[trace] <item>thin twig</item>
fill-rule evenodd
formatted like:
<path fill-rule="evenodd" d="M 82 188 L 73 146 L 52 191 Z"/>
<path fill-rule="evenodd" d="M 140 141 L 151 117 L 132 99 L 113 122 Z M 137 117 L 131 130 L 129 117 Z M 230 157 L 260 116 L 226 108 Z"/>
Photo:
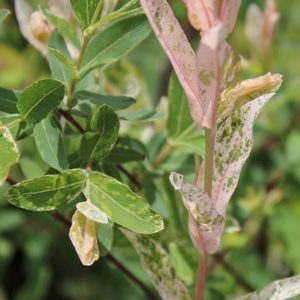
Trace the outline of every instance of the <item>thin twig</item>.
<path fill-rule="evenodd" d="M 6 180 L 6 182 L 10 184 L 10 185 L 14 185 L 18 183 L 12 179 L 13 178 L 7 177 Z"/>
<path fill-rule="evenodd" d="M 84 133 L 85 132 L 83 128 L 80 125 L 73 117 L 71 114 L 61 109 L 58 110 L 61 115 L 72 124 L 82 133 Z"/>

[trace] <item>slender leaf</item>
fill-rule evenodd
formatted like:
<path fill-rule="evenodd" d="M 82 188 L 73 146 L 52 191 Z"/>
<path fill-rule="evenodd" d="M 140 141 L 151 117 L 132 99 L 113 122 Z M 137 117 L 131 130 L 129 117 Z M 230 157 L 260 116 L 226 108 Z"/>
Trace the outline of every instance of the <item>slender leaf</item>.
<path fill-rule="evenodd" d="M 126 147 L 114 147 L 104 159 L 103 162 L 109 164 L 121 164 L 134 161 L 141 161 L 144 159 L 144 155 L 130 148 Z"/>
<path fill-rule="evenodd" d="M 169 104 L 167 121 L 167 125 L 168 136 L 173 139 L 175 139 L 181 135 L 189 126 L 193 124 L 193 121 L 190 115 L 188 104 L 185 93 L 178 80 L 175 74 L 173 73 L 170 80 L 169 87 L 168 96 Z"/>
<path fill-rule="evenodd" d="M 69 232 L 69 236 L 76 251 L 83 265 L 88 266 L 92 265 L 95 261 L 99 259 L 100 255 L 98 245 L 98 240 L 97 236 L 100 229 L 100 224 L 88 218 L 83 214 L 79 211 L 77 209 L 72 218 L 72 224 Z"/>
<path fill-rule="evenodd" d="M 98 21 L 100 17 L 101 13 L 102 0 L 71 0 L 72 7 L 82 29 L 83 30 L 84 30 Z"/>
<path fill-rule="evenodd" d="M 143 267 L 148 274 L 153 284 L 156 288 L 163 300 L 191 300 L 191 298 L 186 287 L 177 274 L 166 251 L 155 241 L 145 236 L 134 233 L 128 230 L 122 228 L 121 230 L 131 242 L 140 257 L 141 263 Z"/>
<path fill-rule="evenodd" d="M 87 218 L 98 223 L 104 224 L 108 224 L 108 220 L 109 220 L 106 214 L 88 200 L 89 201 L 81 202 L 77 203 L 76 206 L 77 210 Z"/>
<path fill-rule="evenodd" d="M 196 64 L 196 56 L 183 31 L 179 23 L 175 17 L 170 6 L 166 0 L 140 0 L 141 4 L 158 39 L 169 58 L 173 66 L 175 72 L 186 94 L 189 104 L 191 115 L 196 125 L 200 128 L 202 128 L 202 117 L 203 109 L 197 86 L 195 66 Z"/>
<path fill-rule="evenodd" d="M 215 149 L 214 174 L 212 196 L 212 200 L 219 214 L 225 216 L 228 202 L 237 185 L 242 167 L 249 155 L 253 144 L 253 128 L 254 122 L 260 111 L 265 104 L 275 93 L 271 93 L 262 96 L 246 104 L 239 109 L 233 112 L 230 116 L 220 127 L 217 131 Z M 199 186 L 203 187 L 204 168 L 202 168 L 199 175 Z"/>
<path fill-rule="evenodd" d="M 47 57 L 51 71 L 54 77 L 60 81 L 65 83 L 67 90 L 69 86 L 71 79 L 71 73 L 69 69 L 60 61 L 57 58 L 51 51 L 48 51 L 47 56 Z M 64 40 L 57 30 L 54 30 L 50 36 L 49 41 L 49 45 L 60 51 L 62 53 L 70 60 L 72 59 L 65 42 Z"/>
<path fill-rule="evenodd" d="M 18 108 L 17 110 L 16 104 L 21 94 L 21 92 L 7 89 L 3 88 L 0 87 L 0 109 L 3 113 L 4 112 L 12 114 L 19 113 Z"/>
<path fill-rule="evenodd" d="M 90 188 L 90 197 L 92 203 L 108 215 L 111 220 L 129 229 L 139 233 L 150 234 L 163 230 L 163 219 L 151 209 L 148 203 L 130 190 L 127 186 L 104 174 L 97 172 L 90 172 L 89 180 Z"/>
<path fill-rule="evenodd" d="M 91 120 L 91 126 L 93 133 L 89 132 L 84 134 L 81 140 L 80 145 L 79 154 L 87 160 L 93 160 L 102 161 L 112 148 L 118 137 L 119 126 L 119 122 L 118 118 L 113 109 L 106 105 L 102 105 L 104 106 L 99 107 L 94 115 Z"/>
<path fill-rule="evenodd" d="M 5 9 L 0 9 L 0 25 L 1 25 L 3 21 L 11 12 L 9 10 Z"/>
<path fill-rule="evenodd" d="M 87 91 L 81 90 L 83 91 L 76 91 L 73 96 L 75 99 L 80 100 L 87 100 L 91 103 L 100 106 L 104 104 L 108 105 L 111 107 L 115 110 L 125 109 L 137 102 L 132 97 L 120 96 L 103 95 L 94 93 Z"/>
<path fill-rule="evenodd" d="M 241 74 L 237 70 L 236 65 L 239 65 L 239 57 L 231 48 L 229 44 L 225 41 L 224 28 L 222 24 L 218 24 L 217 26 L 213 27 L 206 31 L 201 39 L 197 54 L 197 64 L 196 69 L 198 81 L 198 87 L 201 92 L 201 97 L 204 109 L 203 126 L 207 128 L 214 128 L 219 122 L 230 114 L 233 108 L 238 92 L 238 82 L 239 84 Z M 221 93 L 221 99 L 218 98 Z M 228 91 L 228 86 L 230 86 Z"/>
<path fill-rule="evenodd" d="M 300 275 L 292 277 L 291 277 L 281 280 L 274 281 L 274 282 L 259 290 L 241 297 L 235 299 L 238 300 L 266 300 L 264 299 L 273 300 L 280 300 L 289 299 L 296 296 L 300 295 Z"/>
<path fill-rule="evenodd" d="M 177 141 L 172 143 L 172 145 L 181 147 L 185 147 L 187 148 L 194 153 L 195 153 L 203 157 L 205 156 L 205 138 L 202 132 L 188 137 L 184 139 L 177 142 Z"/>
<path fill-rule="evenodd" d="M 281 85 L 282 81 L 282 74 L 274 74 L 268 73 L 263 76 L 258 77 L 254 79 L 250 79 L 242 81 L 240 85 L 239 91 L 238 98 L 233 109 L 237 109 L 248 102 L 251 101 L 260 96 L 267 93 L 276 92 Z"/>
<path fill-rule="evenodd" d="M 96 35 L 90 42 L 88 46 L 83 59 L 81 72 L 83 76 L 85 75 L 93 69 L 115 61 L 124 56 L 145 38 L 146 38 L 151 31 L 151 29 L 144 15 L 138 15 L 120 21 L 113 24 Z"/>
<path fill-rule="evenodd" d="M 167 114 L 162 112 L 150 111 L 151 110 L 141 109 L 143 110 L 138 110 L 134 112 L 123 115 L 122 118 L 123 119 L 131 121 L 151 121 L 159 119 L 164 118 L 168 115 Z"/>
<path fill-rule="evenodd" d="M 113 240 L 113 222 L 108 219 L 108 224 L 101 224 L 101 228 L 99 233 L 98 236 L 99 245 L 100 251 L 102 257 L 106 255 L 110 252 L 112 246 Z"/>
<path fill-rule="evenodd" d="M 217 251 L 219 247 L 224 226 L 225 220 L 223 216 L 219 214 L 211 200 L 204 189 L 199 189 L 188 183 L 183 183 L 183 175 L 172 172 L 170 176 L 170 181 L 175 190 L 179 190 L 182 196 L 183 203 L 189 212 L 189 230 L 191 238 L 195 247 L 204 252 L 211 254 Z"/>
<path fill-rule="evenodd" d="M 81 75 L 79 71 L 77 69 L 73 62 L 66 56 L 63 53 L 56 49 L 52 48 L 49 46 L 48 45 L 48 49 L 54 54 L 56 58 L 68 68 L 72 74 L 72 76 L 78 80 L 82 79 L 81 78 Z"/>
<path fill-rule="evenodd" d="M 39 152 L 44 161 L 48 163 L 51 167 L 60 171 L 64 171 L 64 170 L 68 169 L 68 164 L 67 159 L 63 145 L 62 140 L 58 131 L 58 130 L 49 117 L 47 117 L 34 127 L 34 136 L 36 145 Z"/>
<path fill-rule="evenodd" d="M 37 177 L 33 179 L 24 181 L 10 188 L 5 195 L 6 199 L 12 204 L 18 207 L 29 210 L 38 211 L 47 211 L 56 209 L 67 204 L 73 200 L 81 193 L 86 181 L 86 175 L 84 171 L 79 169 L 65 171 L 57 175 L 48 175 Z"/>
<path fill-rule="evenodd" d="M 6 179 L 11 165 L 19 161 L 19 153 L 15 142 L 8 128 L 1 123 L 0 124 L 0 177 L 0 184 L 1 186 Z"/>
<path fill-rule="evenodd" d="M 49 113 L 53 110 L 58 107 L 64 96 L 65 89 L 63 83 L 59 81 L 52 79 L 43 79 L 33 84 L 24 90 L 22 94 L 17 103 L 17 107 L 20 112 L 22 117 L 30 124 L 39 123 L 42 119 L 46 118 Z"/>
<path fill-rule="evenodd" d="M 41 8 L 43 13 L 47 18 L 57 29 L 62 36 L 66 38 L 79 50 L 81 49 L 81 41 L 76 30 L 70 23 L 63 19 L 50 12 L 49 10 Z"/>

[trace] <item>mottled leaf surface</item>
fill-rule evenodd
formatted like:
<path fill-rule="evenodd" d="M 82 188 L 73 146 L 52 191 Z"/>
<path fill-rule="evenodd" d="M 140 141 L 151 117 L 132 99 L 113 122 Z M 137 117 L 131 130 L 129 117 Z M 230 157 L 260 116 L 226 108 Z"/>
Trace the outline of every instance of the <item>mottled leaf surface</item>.
<path fill-rule="evenodd" d="M 0 124 L 0 185 L 2 185 L 5 180 L 6 179 L 11 165 L 19 161 L 19 153 L 15 142 L 8 128 L 1 123 Z"/>
<path fill-rule="evenodd" d="M 42 119 L 46 118 L 49 113 L 53 110 L 58 107 L 64 96 L 65 88 L 63 83 L 59 81 L 52 79 L 43 79 L 33 84 L 24 90 L 22 94 L 17 103 L 17 107 L 20 112 L 22 117 L 30 124 L 39 123 Z"/>
<path fill-rule="evenodd" d="M 146 236 L 140 235 L 132 232 L 123 228 L 119 230 L 121 230 L 126 236 L 132 244 L 137 252 L 140 258 L 142 266 L 148 274 L 153 284 L 159 293 L 163 300 L 190 300 L 192 299 L 188 292 L 187 288 L 185 287 L 184 283 L 178 276 L 171 262 L 170 258 L 168 254 L 158 243 L 151 239 Z"/>
<path fill-rule="evenodd" d="M 96 23 L 100 17 L 101 9 L 100 3 L 104 1 L 100 0 L 71 0 L 72 7 L 82 29 L 83 31 L 87 28 L 92 24 Z"/>
<path fill-rule="evenodd" d="M 21 94 L 21 92 L 16 91 L 3 88 L 0 87 L 0 111 L 12 114 L 19 113 L 18 108 L 17 110 L 16 104 Z"/>
<path fill-rule="evenodd" d="M 1 25 L 3 21 L 10 13 L 11 12 L 7 9 L 0 9 L 0 25 Z"/>
<path fill-rule="evenodd" d="M 119 127 L 119 122 L 118 118 L 113 109 L 106 105 L 102 105 L 104 106 L 99 107 L 93 116 L 90 123 L 93 132 L 89 132 L 85 133 L 81 140 L 80 145 L 79 154 L 87 160 L 96 160 L 101 161 L 109 153 L 112 148 L 118 137 Z"/>
<path fill-rule="evenodd" d="M 71 79 L 71 73 L 69 69 L 67 68 L 65 64 L 58 60 L 58 58 L 50 51 L 47 52 L 47 57 L 51 71 L 54 77 L 60 81 L 65 83 L 67 90 L 69 86 Z M 62 53 L 63 53 L 66 58 L 71 61 L 72 59 L 65 42 L 64 40 L 57 30 L 54 30 L 51 34 L 49 40 L 49 46 L 58 50 Z"/>
<path fill-rule="evenodd" d="M 189 230 L 191 238 L 195 247 L 202 250 L 204 252 L 211 254 L 217 251 L 219 247 L 225 221 L 224 217 L 218 213 L 207 193 L 202 189 L 197 189 L 193 184 L 183 182 L 183 175 L 173 172 L 170 174 L 170 181 L 175 190 L 179 190 L 182 196 L 183 203 L 189 212 Z"/>
<path fill-rule="evenodd" d="M 266 73 L 268 74 L 252 79 L 248 79 L 241 82 L 238 95 L 238 98 L 234 106 L 234 109 L 237 109 L 248 102 L 253 100 L 258 97 L 267 93 L 276 92 L 280 87 L 282 83 L 282 74 L 277 74 Z"/>
<path fill-rule="evenodd" d="M 289 299 L 296 296 L 300 294 L 300 275 L 288 278 L 281 280 L 274 281 L 274 282 L 259 290 L 241 297 L 235 299 L 238 300 L 267 300 L 265 299 L 272 300 L 280 300 Z"/>
<path fill-rule="evenodd" d="M 128 107 L 137 102 L 131 97 L 121 96 L 117 96 L 98 94 L 83 90 L 79 90 L 81 91 L 76 91 L 73 96 L 75 99 L 82 100 L 87 100 L 91 103 L 100 106 L 105 104 L 108 105 L 115 110 L 119 110 L 128 108 Z"/>
<path fill-rule="evenodd" d="M 161 217 L 152 210 L 147 202 L 129 189 L 127 186 L 104 174 L 99 172 L 90 172 L 89 178 L 90 192 L 90 198 L 92 203 L 108 215 L 111 220 L 129 229 L 139 233 L 149 234 L 157 232 L 163 229 L 163 221 Z"/>
<path fill-rule="evenodd" d="M 81 212 L 85 217 L 96 222 L 101 223 L 108 224 L 108 218 L 106 214 L 97 207 L 94 205 L 89 201 L 84 201 L 86 202 L 80 202 L 76 204 L 76 206 L 77 210 Z"/>
<path fill-rule="evenodd" d="M 225 216 L 227 204 L 230 199 L 232 194 L 236 188 L 242 167 L 249 155 L 252 148 L 253 140 L 253 128 L 254 122 L 260 111 L 265 104 L 274 94 L 270 93 L 262 96 L 246 104 L 239 109 L 233 112 L 217 131 L 215 149 L 214 175 L 213 184 L 212 198 L 214 205 L 219 213 L 224 216 Z M 200 174 L 200 180 L 204 178 L 204 168 L 202 168 Z"/>
<path fill-rule="evenodd" d="M 196 62 L 196 56 L 192 48 L 179 23 L 175 17 L 170 6 L 166 0 L 140 0 L 141 4 L 155 33 L 165 52 L 168 56 L 171 62 L 175 72 L 185 92 L 187 97 L 192 118 L 198 127 L 202 128 L 202 104 L 199 96 L 196 78 L 196 72 L 195 68 Z"/>
<path fill-rule="evenodd" d="M 34 133 L 34 137 L 37 148 L 40 154 L 44 161 L 48 163 L 51 167 L 60 171 L 64 171 L 64 170 L 68 169 L 68 164 L 66 154 L 63 145 L 61 137 L 58 130 L 52 121 L 48 116 L 47 118 L 43 119 L 40 123 L 36 124 L 33 131 Z"/>
<path fill-rule="evenodd" d="M 173 73 L 170 80 L 168 94 L 168 98 L 169 102 L 167 122 L 166 126 L 167 128 L 169 138 L 175 139 L 181 135 L 187 128 L 193 124 L 193 121 L 190 115 L 187 99 L 185 93 L 178 80 L 175 73 Z"/>
<path fill-rule="evenodd" d="M 102 31 L 93 38 L 90 42 L 85 53 L 82 64 L 81 72 L 83 76 L 85 75 L 93 69 L 115 61 L 122 57 L 130 51 L 145 38 L 150 34 L 151 28 L 144 15 L 138 15 L 116 22 Z"/>
<path fill-rule="evenodd" d="M 83 214 L 80 211 L 76 210 L 72 218 L 72 224 L 69 232 L 69 236 L 76 251 L 83 265 L 88 266 L 92 265 L 95 261 L 99 259 L 100 255 L 98 245 L 98 233 L 100 228 L 100 224 L 88 218 Z"/>
<path fill-rule="evenodd" d="M 37 177 L 33 179 L 24 181 L 11 187 L 5 195 L 6 199 L 12 204 L 18 207 L 29 210 L 38 211 L 49 211 L 64 206 L 73 200 L 81 193 L 86 181 L 86 175 L 84 171 L 75 169 L 73 170 L 68 170 L 57 175 L 48 175 Z"/>

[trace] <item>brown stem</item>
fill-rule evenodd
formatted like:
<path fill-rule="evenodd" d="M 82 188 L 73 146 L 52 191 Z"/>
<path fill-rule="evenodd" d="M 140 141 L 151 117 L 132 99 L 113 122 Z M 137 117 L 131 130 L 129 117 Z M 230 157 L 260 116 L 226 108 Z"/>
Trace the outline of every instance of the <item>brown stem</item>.
<path fill-rule="evenodd" d="M 10 184 L 10 185 L 14 185 L 18 183 L 12 179 L 13 178 L 7 177 L 6 180 L 6 182 Z"/>
<path fill-rule="evenodd" d="M 197 278 L 196 289 L 194 299 L 197 300 L 202 300 L 203 298 L 204 289 L 205 285 L 206 278 L 207 266 L 208 254 L 206 253 L 201 253 L 199 254 L 198 265 L 198 273 Z"/>
<path fill-rule="evenodd" d="M 61 109 L 58 110 L 61 115 L 72 124 L 82 133 L 84 133 L 85 132 L 83 128 L 80 125 L 73 117 L 71 114 Z"/>

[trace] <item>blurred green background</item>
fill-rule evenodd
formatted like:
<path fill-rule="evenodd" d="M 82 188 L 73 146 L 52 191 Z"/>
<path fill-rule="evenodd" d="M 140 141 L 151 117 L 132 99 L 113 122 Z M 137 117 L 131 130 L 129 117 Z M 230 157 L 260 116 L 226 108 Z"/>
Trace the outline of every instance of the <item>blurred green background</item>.
<path fill-rule="evenodd" d="M 283 74 L 283 86 L 261 112 L 255 127 L 253 151 L 244 167 L 238 187 L 228 207 L 229 221 L 239 222 L 242 231 L 225 233 L 220 252 L 210 258 L 209 271 L 207 282 L 206 299 L 232 299 L 249 291 L 260 288 L 274 280 L 294 275 L 300 274 L 300 260 L 298 256 L 300 247 L 300 23 L 300 1 L 277 0 L 280 17 L 275 33 L 271 53 L 267 53 L 271 63 L 266 67 L 263 61 L 253 59 L 253 50 L 246 37 L 244 28 L 246 11 L 250 3 L 255 3 L 263 9 L 266 1 L 257 1 L 243 0 L 236 27 L 229 38 L 230 43 L 243 56 L 243 79 L 253 78 L 269 72 Z M 0 189 L 0 299 L 31 300 L 47 299 L 52 300 L 82 299 L 87 300 L 100 299 L 137 300 L 148 299 L 139 288 L 119 269 L 104 256 L 90 268 L 82 266 L 68 238 L 68 228 L 56 219 L 53 214 L 28 212 L 11 206 L 2 196 L 10 185 L 4 184 Z M 0 28 L 0 87 L 21 90 L 41 78 L 50 77 L 50 72 L 46 59 L 21 36 L 14 12 L 14 1 L 0 1 L 0 7 L 10 9 L 13 13 L 5 20 Z M 112 83 L 118 86 L 128 86 L 123 77 L 130 72 L 143 84 L 144 106 L 155 108 L 161 96 L 166 95 L 171 68 L 169 62 L 153 34 L 125 58 L 111 66 Z M 33 141 L 29 140 L 19 145 L 22 150 L 21 166 L 15 166 L 12 170 L 12 175 L 16 180 L 24 175 L 29 178 L 43 174 L 48 168 L 39 158 Z M 138 257 L 123 236 L 116 230 L 112 254 L 118 259 L 151 288 L 151 284 L 146 274 L 140 266 Z M 169 1 L 195 48 L 199 40 L 196 33 L 189 25 L 186 19 L 186 11 L 180 0 Z M 156 185 L 156 197 L 155 208 L 167 217 L 158 181 Z M 187 268 L 193 273 L 196 267 L 192 261 Z M 72 211 L 72 206 L 64 210 Z"/>

